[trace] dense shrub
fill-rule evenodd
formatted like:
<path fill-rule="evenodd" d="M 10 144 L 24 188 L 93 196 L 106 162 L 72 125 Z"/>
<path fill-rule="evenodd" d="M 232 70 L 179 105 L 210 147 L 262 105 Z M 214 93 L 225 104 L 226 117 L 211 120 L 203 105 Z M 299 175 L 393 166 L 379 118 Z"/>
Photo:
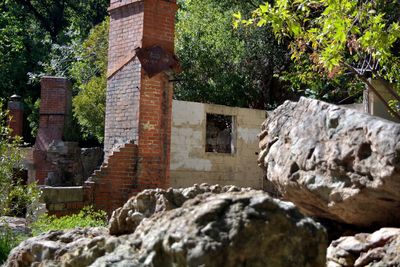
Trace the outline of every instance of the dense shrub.
<path fill-rule="evenodd" d="M 6 260 L 10 252 L 14 246 L 15 244 L 15 237 L 11 232 L 6 229 L 2 229 L 4 228 L 0 229 L 0 264 L 4 263 Z"/>
<path fill-rule="evenodd" d="M 17 234 L 12 231 L 12 230 L 5 226 L 1 226 L 3 227 L 0 227 L 0 265 L 4 263 L 7 259 L 8 256 L 12 249 L 25 239 L 29 237 L 28 236 L 23 234 Z"/>
<path fill-rule="evenodd" d="M 9 116 L 8 112 L 4 107 L 4 103 L 0 98 L 0 189 L 0 216 L 8 215 L 9 216 L 23 216 L 28 206 L 35 202 L 40 196 L 39 191 L 36 186 L 36 184 L 25 185 L 18 173 L 21 171 L 22 167 L 23 152 L 21 147 L 22 143 L 22 138 L 18 136 L 12 138 L 12 129 L 8 126 Z"/>

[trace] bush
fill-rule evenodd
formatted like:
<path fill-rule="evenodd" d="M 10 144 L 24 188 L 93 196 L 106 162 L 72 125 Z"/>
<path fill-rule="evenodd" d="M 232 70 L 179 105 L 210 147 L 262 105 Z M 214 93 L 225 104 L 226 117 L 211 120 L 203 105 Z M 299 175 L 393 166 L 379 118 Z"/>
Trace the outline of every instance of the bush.
<path fill-rule="evenodd" d="M 19 234 L 14 233 L 13 231 L 6 226 L 2 226 L 1 228 L 0 226 L 0 265 L 4 263 L 7 259 L 8 256 L 12 249 L 18 245 L 19 243 L 28 238 L 28 236 L 27 235 Z"/>
<path fill-rule="evenodd" d="M 56 230 L 71 229 L 79 227 L 92 227 L 107 226 L 107 216 L 106 212 L 102 211 L 96 211 L 93 207 L 89 206 L 84 208 L 77 214 L 75 214 L 58 218 L 54 215 L 50 216 L 46 214 L 43 215 L 35 222 L 31 225 L 33 235 L 35 236 L 48 231 L 52 230 Z"/>
<path fill-rule="evenodd" d="M 9 254 L 12 249 L 16 244 L 15 243 L 15 236 L 9 230 L 5 229 L 1 229 L 0 232 L 0 264 L 2 264 L 6 261 Z"/>
<path fill-rule="evenodd" d="M 18 136 L 12 138 L 12 130 L 8 125 L 9 115 L 8 111 L 4 108 L 3 100 L 0 99 L 0 189 L 0 216 L 8 215 L 11 216 L 24 215 L 26 208 L 36 201 L 40 194 L 35 184 L 25 185 L 22 180 L 17 174 L 22 168 L 22 162 L 23 154 L 21 148 L 22 142 L 22 138 Z"/>
<path fill-rule="evenodd" d="M 72 64 L 71 75 L 74 81 L 74 90 L 77 94 L 73 99 L 73 113 L 75 118 L 81 127 L 83 136 L 85 138 L 95 137 L 102 144 L 104 137 L 105 106 L 106 102 L 107 70 L 108 37 L 109 25 L 109 18 L 92 29 L 90 34 L 86 40 L 82 43 L 82 49 L 77 56 L 79 60 Z"/>

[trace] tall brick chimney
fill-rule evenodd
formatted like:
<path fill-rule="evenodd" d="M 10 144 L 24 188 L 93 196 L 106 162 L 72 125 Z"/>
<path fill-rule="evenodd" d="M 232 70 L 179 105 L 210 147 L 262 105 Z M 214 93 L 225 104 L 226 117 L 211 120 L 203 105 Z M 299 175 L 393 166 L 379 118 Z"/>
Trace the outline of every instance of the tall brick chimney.
<path fill-rule="evenodd" d="M 168 75 L 177 69 L 177 60 L 173 54 L 174 48 L 174 25 L 177 6 L 175 0 L 111 0 L 110 11 L 110 21 L 107 94 L 104 148 L 105 152 L 105 161 L 100 169 L 94 173 L 90 179 L 85 182 L 85 203 L 93 205 L 110 213 L 115 209 L 123 205 L 130 196 L 147 188 L 166 188 L 169 184 L 169 173 L 172 95 L 173 87 Z"/>
<path fill-rule="evenodd" d="M 36 179 L 39 184 L 44 184 L 46 178 L 49 172 L 53 171 L 53 167 L 46 157 L 49 146 L 53 141 L 62 141 L 64 133 L 65 122 L 71 109 L 71 87 L 70 83 L 67 79 L 58 77 L 43 77 L 41 81 L 41 101 L 40 110 L 39 127 L 34 147 L 33 158 L 36 171 Z"/>
<path fill-rule="evenodd" d="M 17 95 L 14 95 L 10 97 L 10 101 L 8 103 L 8 107 L 10 119 L 9 122 L 9 127 L 13 130 L 12 132 L 12 136 L 22 136 L 23 134 L 23 113 L 24 113 L 23 109 L 23 105 L 21 102 L 21 97 Z"/>
<path fill-rule="evenodd" d="M 109 9 L 110 15 L 107 98 L 105 132 L 105 152 L 107 161 L 112 152 L 129 143 L 134 143 L 138 145 L 137 190 L 148 188 L 168 186 L 169 168 L 169 158 L 171 123 L 172 84 L 169 80 L 165 70 L 160 67 L 161 63 L 160 57 L 173 54 L 174 46 L 175 15 L 177 8 L 176 0 L 111 0 L 111 4 Z M 148 72 L 143 63 L 153 72 Z M 140 59 L 139 54 L 145 55 Z"/>

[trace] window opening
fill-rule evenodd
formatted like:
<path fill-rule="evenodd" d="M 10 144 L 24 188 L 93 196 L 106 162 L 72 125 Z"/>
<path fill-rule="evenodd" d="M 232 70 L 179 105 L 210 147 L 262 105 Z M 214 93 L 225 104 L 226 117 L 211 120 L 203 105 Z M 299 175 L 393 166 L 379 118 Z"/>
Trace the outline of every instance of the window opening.
<path fill-rule="evenodd" d="M 223 153 L 229 154 L 233 153 L 233 142 L 232 144 L 233 136 L 233 128 L 232 130 L 233 122 L 233 117 L 224 115 L 214 114 L 207 114 L 206 127 L 206 152 Z"/>

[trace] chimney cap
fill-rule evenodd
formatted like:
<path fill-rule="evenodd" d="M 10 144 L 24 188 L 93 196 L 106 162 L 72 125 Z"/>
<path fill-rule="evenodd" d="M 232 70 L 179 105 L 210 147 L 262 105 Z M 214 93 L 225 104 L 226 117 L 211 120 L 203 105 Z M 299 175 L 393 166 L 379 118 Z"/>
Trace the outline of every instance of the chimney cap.
<path fill-rule="evenodd" d="M 10 99 L 11 101 L 18 102 L 21 100 L 21 96 L 20 96 L 16 94 L 15 94 L 11 96 Z"/>

